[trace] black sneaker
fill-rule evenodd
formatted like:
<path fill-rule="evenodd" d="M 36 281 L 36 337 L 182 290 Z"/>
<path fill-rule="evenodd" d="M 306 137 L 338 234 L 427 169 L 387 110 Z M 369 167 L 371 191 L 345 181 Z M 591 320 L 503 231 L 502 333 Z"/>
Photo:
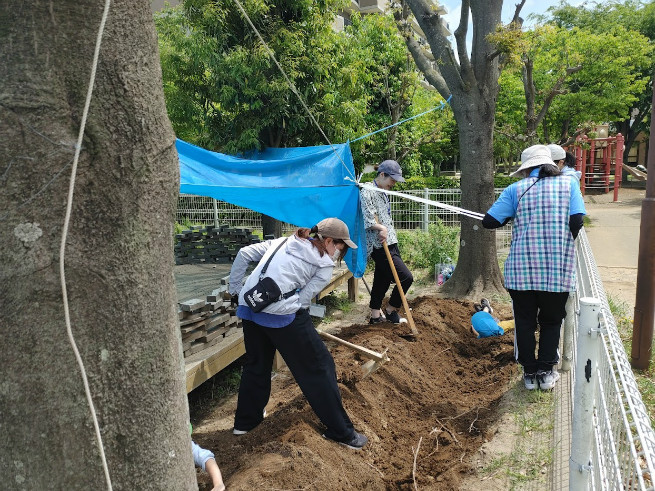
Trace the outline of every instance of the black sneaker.
<path fill-rule="evenodd" d="M 370 317 L 369 322 L 369 324 L 377 324 L 381 323 L 386 322 L 387 319 L 383 316 L 381 315 L 378 317 Z"/>
<path fill-rule="evenodd" d="M 338 443 L 352 449 L 357 450 L 361 450 L 366 443 L 368 442 L 368 438 L 364 435 L 355 431 L 352 438 L 346 442 L 336 442 Z M 323 438 L 329 439 L 324 433 Z"/>
<path fill-rule="evenodd" d="M 406 322 L 406 320 L 405 319 L 400 317 L 397 311 L 395 311 L 395 310 L 391 312 L 387 312 L 386 315 L 387 321 L 388 321 L 394 324 L 399 324 L 404 321 Z"/>

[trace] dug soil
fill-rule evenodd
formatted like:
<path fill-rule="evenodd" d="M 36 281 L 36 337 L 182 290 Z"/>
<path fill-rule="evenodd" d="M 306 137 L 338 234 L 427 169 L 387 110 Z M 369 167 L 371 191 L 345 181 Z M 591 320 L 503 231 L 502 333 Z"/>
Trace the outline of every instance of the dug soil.
<path fill-rule="evenodd" d="M 501 398 L 515 380 L 517 372 L 513 359 L 513 334 L 476 340 L 470 332 L 470 318 L 474 310 L 471 302 L 425 296 L 410 301 L 419 335 L 412 341 L 401 336 L 409 330 L 399 331 L 388 324 L 374 327 L 366 324 L 342 326 L 339 337 L 379 352 L 386 350 L 390 360 L 365 379 L 360 376 L 361 366 L 366 360 L 344 346 L 327 343 L 334 358 L 344 405 L 357 430 L 369 437 L 369 443 L 359 452 L 322 438 L 323 428 L 287 370 L 276 372 L 266 418 L 261 425 L 244 436 L 234 436 L 231 431 L 237 396 L 226 399 L 194 429 L 194 440 L 214 452 L 229 490 L 282 489 L 332 490 L 341 489 L 431 489 L 457 489 L 462 481 L 474 472 L 475 455 L 482 444 L 489 438 L 500 415 L 498 408 Z M 211 489 L 207 474 L 199 474 L 200 490 Z M 512 317 L 508 307 L 494 313 L 501 320 Z"/>

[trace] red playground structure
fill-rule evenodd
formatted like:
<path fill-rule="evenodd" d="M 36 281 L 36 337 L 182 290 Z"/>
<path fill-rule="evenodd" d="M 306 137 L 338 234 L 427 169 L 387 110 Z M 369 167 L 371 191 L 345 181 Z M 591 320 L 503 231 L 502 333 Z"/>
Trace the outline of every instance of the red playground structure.
<path fill-rule="evenodd" d="M 585 194 L 586 190 L 599 190 L 603 193 L 607 193 L 613 188 L 613 201 L 618 201 L 618 192 L 622 179 L 624 143 L 624 138 L 620 133 L 612 137 L 590 139 L 585 136 L 578 139 L 582 146 L 577 145 L 571 148 L 576 158 L 576 169 L 582 173 L 580 183 L 581 193 Z"/>

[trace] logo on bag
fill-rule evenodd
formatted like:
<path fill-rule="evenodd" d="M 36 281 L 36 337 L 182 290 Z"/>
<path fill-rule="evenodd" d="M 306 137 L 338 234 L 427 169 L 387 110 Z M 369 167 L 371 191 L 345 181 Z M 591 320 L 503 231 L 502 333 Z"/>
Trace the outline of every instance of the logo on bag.
<path fill-rule="evenodd" d="M 249 294 L 248 298 L 249 302 L 251 305 L 255 305 L 262 302 L 262 294 L 257 291 L 258 290 L 253 290 L 251 297 Z"/>

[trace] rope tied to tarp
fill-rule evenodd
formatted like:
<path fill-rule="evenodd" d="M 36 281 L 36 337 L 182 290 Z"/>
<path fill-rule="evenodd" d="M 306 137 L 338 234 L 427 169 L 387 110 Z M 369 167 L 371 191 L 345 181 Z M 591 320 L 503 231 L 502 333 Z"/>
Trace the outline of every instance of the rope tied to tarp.
<path fill-rule="evenodd" d="M 446 101 L 442 101 L 439 105 L 432 108 L 421 113 L 397 122 L 385 127 L 369 133 L 350 141 L 352 143 L 373 135 L 391 128 L 397 126 L 406 122 L 422 116 L 438 109 L 443 109 L 446 103 L 449 103 L 452 97 L 452 93 Z"/>

